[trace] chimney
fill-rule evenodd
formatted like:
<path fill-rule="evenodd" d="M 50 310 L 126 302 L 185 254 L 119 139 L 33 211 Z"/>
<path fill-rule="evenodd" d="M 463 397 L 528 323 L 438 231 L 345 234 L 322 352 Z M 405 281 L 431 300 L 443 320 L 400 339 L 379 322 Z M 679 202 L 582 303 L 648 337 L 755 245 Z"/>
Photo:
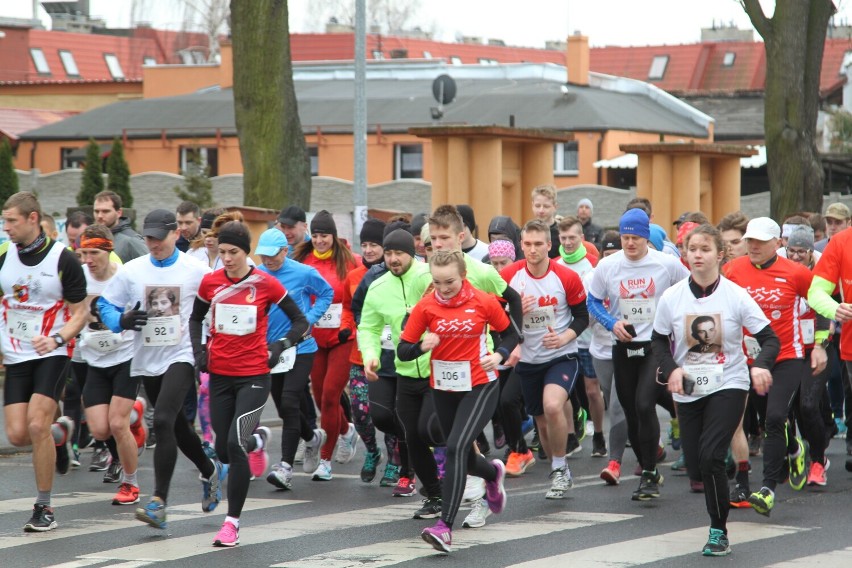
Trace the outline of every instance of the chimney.
<path fill-rule="evenodd" d="M 581 35 L 579 31 L 567 38 L 566 56 L 567 82 L 580 85 L 588 85 L 589 67 L 589 50 L 588 37 Z"/>
<path fill-rule="evenodd" d="M 220 62 L 219 66 L 220 78 L 220 88 L 231 88 L 233 85 L 233 51 L 230 39 L 220 41 Z"/>

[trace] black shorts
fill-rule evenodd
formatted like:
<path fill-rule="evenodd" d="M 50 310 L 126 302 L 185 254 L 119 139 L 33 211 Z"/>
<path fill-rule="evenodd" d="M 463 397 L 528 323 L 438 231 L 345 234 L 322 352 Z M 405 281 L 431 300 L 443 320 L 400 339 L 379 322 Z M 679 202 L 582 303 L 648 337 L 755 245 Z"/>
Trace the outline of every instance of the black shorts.
<path fill-rule="evenodd" d="M 29 403 L 33 394 L 40 394 L 58 401 L 62 398 L 67 377 L 70 371 L 70 358 L 66 356 L 49 356 L 33 360 L 15 364 L 6 365 L 5 370 L 6 376 L 4 384 L 4 405 L 23 403 Z"/>
<path fill-rule="evenodd" d="M 544 363 L 534 364 L 519 362 L 514 369 L 521 379 L 521 388 L 527 413 L 533 416 L 540 416 L 544 414 L 543 397 L 543 392 L 546 385 L 553 384 L 560 386 L 570 395 L 574 388 L 579 369 L 579 362 L 574 354 L 568 354 Z"/>
<path fill-rule="evenodd" d="M 111 403 L 112 396 L 135 400 L 138 394 L 140 386 L 140 376 L 130 377 L 130 371 L 131 361 L 129 360 L 113 366 L 104 368 L 89 366 L 84 387 L 82 393 L 83 403 L 85 408 Z"/>

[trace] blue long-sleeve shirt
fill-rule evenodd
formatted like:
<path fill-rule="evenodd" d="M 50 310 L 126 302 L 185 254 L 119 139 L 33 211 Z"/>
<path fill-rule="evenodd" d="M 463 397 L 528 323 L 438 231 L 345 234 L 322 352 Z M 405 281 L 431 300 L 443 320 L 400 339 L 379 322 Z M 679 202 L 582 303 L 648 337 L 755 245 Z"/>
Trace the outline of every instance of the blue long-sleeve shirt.
<path fill-rule="evenodd" d="M 589 313 L 609 331 L 612 331 L 614 325 L 617 323 L 617 319 L 611 315 L 604 305 L 603 300 L 596 297 L 590 294 L 587 294 L 587 305 Z"/>

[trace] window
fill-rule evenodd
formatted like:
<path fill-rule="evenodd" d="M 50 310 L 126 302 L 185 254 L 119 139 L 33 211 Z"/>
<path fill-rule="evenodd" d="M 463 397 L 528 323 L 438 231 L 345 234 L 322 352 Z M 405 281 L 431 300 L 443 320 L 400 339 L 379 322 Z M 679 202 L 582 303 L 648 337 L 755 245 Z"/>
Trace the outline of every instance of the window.
<path fill-rule="evenodd" d="M 648 78 L 650 80 L 659 80 L 663 79 L 669 58 L 666 54 L 661 56 L 655 56 L 653 60 L 649 71 Z"/>
<path fill-rule="evenodd" d="M 308 145 L 306 149 L 308 158 L 310 162 L 310 176 L 318 176 L 318 146 L 314 145 Z"/>
<path fill-rule="evenodd" d="M 723 67 L 730 67 L 734 64 L 736 56 L 736 52 L 726 52 L 723 59 Z"/>
<path fill-rule="evenodd" d="M 120 62 L 115 54 L 104 54 L 104 57 L 106 64 L 113 79 L 119 80 L 125 78 Z"/>
<path fill-rule="evenodd" d="M 852 51 L 846 51 L 844 54 L 841 66 L 839 71 L 839 75 L 843 76 L 846 72 L 846 67 L 850 64 L 852 64 Z"/>
<path fill-rule="evenodd" d="M 86 151 L 85 147 L 81 148 L 69 148 L 65 147 L 60 149 L 61 159 L 61 169 L 70 169 L 81 168 L 85 158 Z"/>
<path fill-rule="evenodd" d="M 457 56 L 450 56 L 450 61 L 452 65 L 461 65 L 462 63 L 461 58 Z"/>
<path fill-rule="evenodd" d="M 79 71 L 75 61 L 73 55 L 70 51 L 64 50 L 59 50 L 59 55 L 64 68 L 66 73 L 70 77 L 79 77 Z"/>
<path fill-rule="evenodd" d="M 180 148 L 180 161 L 179 166 L 180 172 L 186 172 L 192 167 L 208 168 L 207 176 L 212 178 L 218 175 L 218 149 L 214 147 L 185 146 Z M 191 163 L 193 152 L 198 157 L 197 166 Z"/>
<path fill-rule="evenodd" d="M 43 52 L 42 48 L 31 48 L 30 53 L 37 73 L 42 74 L 50 74 L 51 72 L 48 64 Z"/>
<path fill-rule="evenodd" d="M 575 140 L 570 142 L 560 143 L 554 144 L 554 173 L 564 175 L 578 175 L 579 171 L 578 164 L 578 144 Z"/>
<path fill-rule="evenodd" d="M 422 144 L 395 144 L 394 167 L 394 179 L 404 179 L 409 178 L 422 179 L 423 175 L 423 155 Z"/>
<path fill-rule="evenodd" d="M 432 59 L 432 55 L 430 51 L 423 51 L 423 58 L 426 59 Z"/>
<path fill-rule="evenodd" d="M 375 50 L 373 51 L 372 52 L 372 56 L 374 60 L 382 60 L 384 59 L 384 55 L 382 51 L 380 50 Z"/>
<path fill-rule="evenodd" d="M 149 56 L 147 56 L 143 58 L 143 65 L 150 66 L 158 65 L 157 64 L 156 58 Z"/>
<path fill-rule="evenodd" d="M 488 58 L 479 58 L 478 61 L 481 65 L 497 65 L 498 61 L 494 59 Z"/>

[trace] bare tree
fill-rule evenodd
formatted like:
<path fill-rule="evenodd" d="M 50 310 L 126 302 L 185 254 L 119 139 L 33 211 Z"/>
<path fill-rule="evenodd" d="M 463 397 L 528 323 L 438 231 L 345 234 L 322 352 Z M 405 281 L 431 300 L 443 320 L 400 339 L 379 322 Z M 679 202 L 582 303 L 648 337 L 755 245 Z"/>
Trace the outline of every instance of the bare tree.
<path fill-rule="evenodd" d="M 367 5 L 367 21 L 369 25 L 378 25 L 383 33 L 393 33 L 407 29 L 418 16 L 421 4 L 420 0 L 368 0 Z M 333 18 L 340 24 L 354 27 L 355 11 L 354 1 L 348 0 L 314 0 L 309 3 L 306 19 L 306 25 L 309 30 L 319 32 L 324 31 L 326 24 Z"/>
<path fill-rule="evenodd" d="M 218 56 L 220 48 L 219 43 L 219 36 L 227 33 L 230 14 L 229 0 L 182 0 L 184 11 L 183 19 L 185 30 L 200 30 L 208 36 L 208 62 L 214 62 Z"/>
<path fill-rule="evenodd" d="M 824 173 L 816 145 L 816 127 L 820 102 L 819 91 L 821 66 L 828 23 L 835 10 L 832 0 L 776 0 L 773 17 L 766 17 L 759 0 L 739 0 L 754 27 L 764 40 L 766 55 L 765 109 L 764 126 L 767 153 L 767 169 L 770 186 L 770 215 L 778 220 L 797 210 L 821 211 L 823 193 Z"/>

